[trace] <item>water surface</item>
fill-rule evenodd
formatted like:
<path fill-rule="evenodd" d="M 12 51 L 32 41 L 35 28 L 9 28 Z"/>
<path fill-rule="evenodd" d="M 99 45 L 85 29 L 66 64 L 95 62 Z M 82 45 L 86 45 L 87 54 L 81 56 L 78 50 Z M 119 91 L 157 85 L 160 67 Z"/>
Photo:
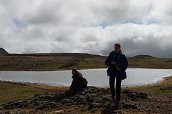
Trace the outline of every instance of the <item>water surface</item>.
<path fill-rule="evenodd" d="M 25 82 L 36 83 L 42 83 L 46 84 L 59 86 L 60 85 L 65 86 L 69 86 L 70 85 L 72 80 L 71 75 L 72 77 L 71 70 L 66 70 L 64 71 L 0 71 L 0 80 L 7 81 Z M 172 69 L 154 69 L 136 68 L 128 68 L 127 71 L 127 79 L 125 79 L 122 83 L 123 86 L 132 86 L 148 84 L 154 83 L 163 79 L 163 77 L 172 75 Z M 106 69 L 90 69 L 86 70 L 80 70 L 80 71 L 88 81 L 89 82 L 88 84 L 89 86 L 106 87 L 108 86 L 109 77 L 107 76 Z"/>

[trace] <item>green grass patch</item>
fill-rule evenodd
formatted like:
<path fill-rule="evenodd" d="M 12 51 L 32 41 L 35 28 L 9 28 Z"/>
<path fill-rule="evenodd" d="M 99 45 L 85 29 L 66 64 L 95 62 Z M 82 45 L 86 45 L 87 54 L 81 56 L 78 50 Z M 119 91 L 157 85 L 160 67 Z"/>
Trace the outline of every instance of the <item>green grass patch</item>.
<path fill-rule="evenodd" d="M 164 78 L 164 80 L 155 84 L 148 85 L 135 87 L 130 87 L 130 89 L 137 91 L 144 92 L 148 93 L 152 95 L 165 96 L 163 95 L 168 96 L 172 96 L 172 89 L 169 88 L 172 88 L 172 76 L 170 77 L 168 77 Z"/>
<path fill-rule="evenodd" d="M 18 100 L 21 99 L 26 99 L 34 95 L 35 94 L 40 94 L 46 91 L 43 91 L 45 90 L 35 88 L 25 87 L 16 87 L 7 89 L 3 90 L 0 90 L 0 96 L 1 94 L 0 99 L 0 103 L 5 103 Z"/>
<path fill-rule="evenodd" d="M 14 82 L 14 84 L 7 82 L 0 81 L 0 104 L 9 102 L 23 99 L 27 99 L 36 94 L 42 94 L 48 92 L 48 93 L 55 92 L 63 91 L 67 89 L 66 87 L 55 87 L 46 85 L 36 84 L 25 84 L 27 85 L 23 84 L 24 85 L 20 84 L 15 84 Z"/>

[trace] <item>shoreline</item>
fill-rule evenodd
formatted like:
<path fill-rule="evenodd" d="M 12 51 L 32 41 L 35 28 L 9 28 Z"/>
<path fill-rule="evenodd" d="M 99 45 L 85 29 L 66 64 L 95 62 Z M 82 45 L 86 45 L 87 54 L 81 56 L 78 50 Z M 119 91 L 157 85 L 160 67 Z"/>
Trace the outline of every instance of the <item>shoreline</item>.
<path fill-rule="evenodd" d="M 9 80 L 9 82 L 20 83 L 33 84 L 40 85 L 38 84 L 43 85 L 58 87 L 66 87 L 70 86 L 70 82 L 66 84 L 59 82 L 59 83 L 51 81 L 44 81 L 40 82 L 37 80 L 38 81 L 28 80 L 29 81 L 25 80 L 16 80 L 13 78 L 10 80 L 9 79 L 11 78 L 7 78 L 7 83 Z M 169 72 L 162 75 L 160 76 L 162 77 L 157 78 L 155 77 L 156 80 L 152 81 L 149 81 L 144 83 L 144 80 L 143 83 L 129 83 L 123 82 L 121 86 L 124 88 L 129 87 L 134 87 L 143 86 L 155 84 L 159 82 L 159 81 L 163 81 L 165 77 L 170 77 L 172 75 L 171 73 L 172 69 L 166 69 L 164 70 Z M 11 74 L 11 75 L 7 73 L 8 75 L 12 77 L 13 75 L 13 73 L 12 72 L 26 72 L 30 73 L 29 72 L 37 73 L 41 72 L 39 73 L 51 72 L 55 73 L 58 72 L 56 73 L 63 72 L 69 72 L 72 70 L 61 70 L 61 71 L 2 71 L 2 73 L 3 75 L 3 72 L 5 73 L 4 76 L 5 76 L 6 72 L 11 72 Z M 106 84 L 101 85 L 97 85 L 93 83 L 87 85 L 92 86 L 93 86 L 101 88 L 108 87 L 109 87 L 109 85 L 105 83 Z M 87 69 L 79 70 L 80 72 L 89 70 L 90 71 L 105 70 L 106 73 L 106 69 L 104 68 L 100 68 L 96 69 Z M 134 68 L 134 70 L 144 69 L 143 70 L 149 69 L 149 71 L 153 71 L 151 70 L 153 69 L 145 68 Z M 128 68 L 129 71 L 133 69 L 132 68 Z M 153 70 L 156 70 L 155 67 Z M 2 78 L 2 79 L 6 79 L 6 78 Z M 6 80 L 2 80 L 2 81 L 6 81 Z M 108 79 L 108 76 L 104 76 L 107 77 Z M 129 81 L 131 79 L 130 77 Z M 161 70 L 160 71 L 161 73 Z M 18 76 L 18 73 L 17 74 Z M 168 75 L 165 75 L 166 74 Z M 41 76 L 40 77 L 41 79 Z"/>
<path fill-rule="evenodd" d="M 90 86 L 88 87 L 89 89 L 84 93 L 79 94 L 72 97 L 66 98 L 64 96 L 64 100 L 56 102 L 52 101 L 55 96 L 59 98 L 60 93 L 65 91 L 69 89 L 69 87 L 55 86 L 50 86 L 42 84 L 32 83 L 17 83 L 8 81 L 0 81 L 0 111 L 2 114 L 6 112 L 10 112 L 11 114 L 22 113 L 31 113 L 40 114 L 45 113 L 50 114 L 58 112 L 62 114 L 71 113 L 77 113 L 88 114 L 93 113 L 100 114 L 104 114 L 104 112 L 117 113 L 121 112 L 125 114 L 126 113 L 164 113 L 168 113 L 172 112 L 172 76 L 163 78 L 163 80 L 157 83 L 142 86 L 130 87 L 126 87 L 122 88 L 122 96 L 119 110 L 117 109 L 111 104 L 110 99 L 110 92 L 109 88 L 102 88 Z M 17 106 L 18 103 L 23 106 L 22 104 L 31 101 L 37 103 L 41 103 L 41 105 L 35 105 L 31 103 L 27 104 L 29 106 L 25 108 L 9 108 L 12 106 Z M 89 100 L 87 104 L 85 100 L 86 99 L 89 95 L 89 99 L 97 99 L 93 102 Z M 107 102 L 100 105 L 99 100 L 102 102 Z M 6 106 L 6 109 L 5 109 L 1 106 Z M 46 104 L 48 101 L 50 104 Z M 113 109 L 109 108 L 112 107 Z M 159 107 L 161 108 L 154 108 Z M 99 99 L 104 99 L 102 100 Z"/>
<path fill-rule="evenodd" d="M 18 70 L 14 70 L 0 69 L 0 73 L 2 71 L 7 71 L 5 72 L 12 71 L 20 71 L 23 72 L 21 71 L 26 72 L 24 71 L 28 72 L 26 71 L 31 72 L 48 72 L 52 71 L 50 72 L 57 71 L 66 71 L 71 70 L 76 67 L 70 67 L 72 68 L 68 68 L 56 69 L 42 70 L 24 70 L 22 69 Z M 172 68 L 166 67 L 137 67 L 139 66 L 135 67 L 130 67 L 130 66 L 127 68 L 141 69 L 164 69 L 162 70 L 168 69 L 172 69 Z M 98 67 L 94 66 L 96 67 L 91 67 L 77 68 L 79 70 L 90 70 L 103 69 L 107 69 L 107 67 Z"/>
<path fill-rule="evenodd" d="M 70 86 L 60 85 L 54 85 L 43 83 L 35 83 L 27 82 L 13 81 L 8 81 L 0 80 L 0 82 L 8 83 L 22 85 L 43 85 L 53 87 L 68 87 Z M 170 78 L 171 80 L 172 76 L 170 75 L 166 75 L 168 76 L 163 76 L 162 79 L 153 83 L 140 85 L 135 85 L 131 86 L 133 85 L 129 86 L 131 85 L 126 86 L 122 85 L 121 84 L 122 88 L 126 88 L 139 87 L 149 86 L 153 86 L 158 84 L 158 85 L 162 83 L 164 83 L 164 81 L 168 80 Z M 106 87 L 93 86 L 93 87 L 100 88 L 107 88 L 110 86 Z M 93 85 L 88 85 L 91 86 Z M 85 70 L 87 70 L 86 68 Z M 89 68 L 88 70 L 90 70 Z M 26 72 L 28 72 L 27 70 Z"/>
<path fill-rule="evenodd" d="M 6 81 L 0 80 L 1 84 L 3 81 L 3 83 L 7 83 L 17 85 L 32 86 L 38 86 L 42 87 L 41 86 L 53 88 L 62 88 L 60 87 L 65 88 L 69 88 L 69 86 L 61 85 L 54 85 L 43 83 L 35 83 L 27 82 L 23 82 L 17 81 L 19 82 L 15 81 Z M 127 86 L 121 85 L 122 89 L 126 89 L 127 88 L 131 89 L 136 88 L 142 88 L 154 86 L 160 86 L 164 84 L 170 80 L 172 81 L 172 76 L 170 75 L 168 76 L 163 77 L 161 80 L 154 82 L 156 83 L 146 84 L 141 85 Z M 109 86 L 105 87 L 101 87 L 97 86 L 87 85 L 91 87 L 102 88 L 109 88 Z M 168 82 L 167 86 L 169 84 Z M 170 84 L 171 86 L 172 84 L 172 83 Z"/>
<path fill-rule="evenodd" d="M 22 85 L 40 85 L 41 86 L 42 85 L 52 87 L 62 87 L 67 88 L 70 86 L 64 85 L 58 85 L 54 84 L 42 83 L 35 83 L 23 81 L 8 81 L 0 80 L 0 82 L 8 83 Z M 146 84 L 134 85 L 121 85 L 122 88 L 129 88 L 138 87 L 151 86 L 163 83 L 166 79 L 167 78 L 168 78 L 172 77 L 171 75 L 167 76 L 162 77 L 162 79 L 158 81 L 151 83 Z M 109 88 L 109 86 L 105 87 L 107 86 L 99 86 L 87 85 L 90 86 L 98 88 Z"/>

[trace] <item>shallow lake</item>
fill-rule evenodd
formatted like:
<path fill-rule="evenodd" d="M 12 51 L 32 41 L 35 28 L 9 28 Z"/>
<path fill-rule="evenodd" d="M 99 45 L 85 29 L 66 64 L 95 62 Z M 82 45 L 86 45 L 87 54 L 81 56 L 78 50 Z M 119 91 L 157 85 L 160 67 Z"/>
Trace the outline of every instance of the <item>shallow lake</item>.
<path fill-rule="evenodd" d="M 68 86 L 70 85 L 72 80 L 71 75 L 72 77 L 71 70 L 65 70 L 63 71 L 0 71 L 0 80 L 7 81 L 23 82 L 38 83 L 42 83 L 51 85 L 62 86 Z M 137 68 L 128 68 L 127 71 L 127 79 L 123 80 L 122 83 L 123 86 L 133 86 L 149 84 L 154 83 L 163 79 L 163 77 L 172 76 L 172 69 L 155 69 Z M 89 69 L 87 70 L 79 70 L 84 76 L 88 81 L 88 84 L 89 86 L 106 87 L 108 86 L 109 77 L 107 76 L 106 69 Z"/>

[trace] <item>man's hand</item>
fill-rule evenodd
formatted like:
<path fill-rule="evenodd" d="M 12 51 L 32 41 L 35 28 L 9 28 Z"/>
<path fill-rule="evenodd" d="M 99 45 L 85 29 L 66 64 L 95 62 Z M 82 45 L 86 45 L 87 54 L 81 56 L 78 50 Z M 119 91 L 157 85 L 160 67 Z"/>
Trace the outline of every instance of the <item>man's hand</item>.
<path fill-rule="evenodd" d="M 118 67 L 116 67 L 119 72 L 120 70 L 120 68 Z"/>

